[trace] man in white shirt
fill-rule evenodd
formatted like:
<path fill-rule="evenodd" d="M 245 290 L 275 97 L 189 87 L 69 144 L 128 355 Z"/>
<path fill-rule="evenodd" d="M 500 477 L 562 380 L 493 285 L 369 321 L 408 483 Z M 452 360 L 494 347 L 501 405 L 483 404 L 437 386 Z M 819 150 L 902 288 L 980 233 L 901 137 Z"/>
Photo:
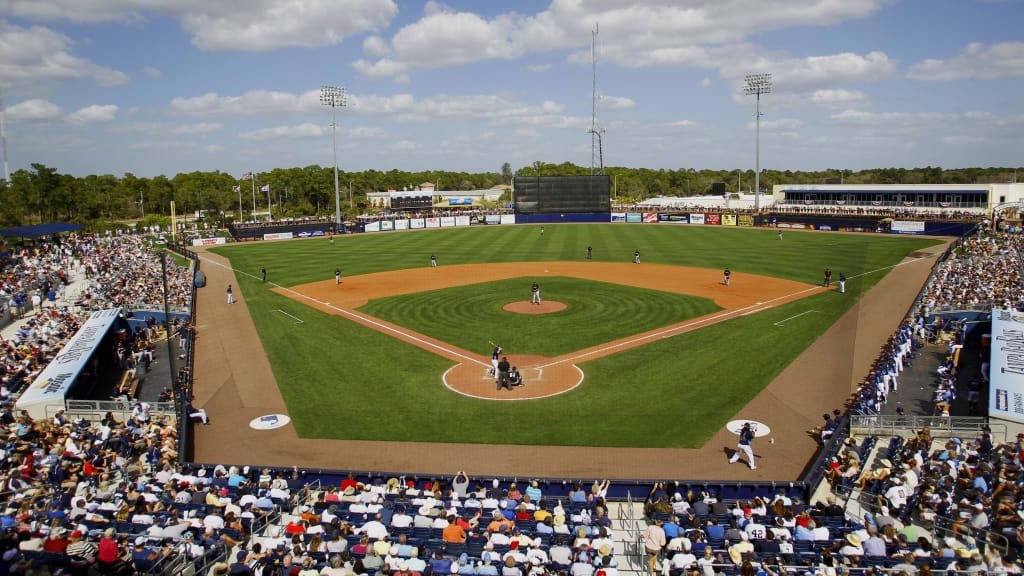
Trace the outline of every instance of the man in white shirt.
<path fill-rule="evenodd" d="M 378 513 L 373 520 L 367 521 L 362 527 L 352 530 L 356 534 L 365 534 L 369 537 L 371 541 L 386 539 L 388 534 L 387 529 L 381 521 L 382 517 Z"/>

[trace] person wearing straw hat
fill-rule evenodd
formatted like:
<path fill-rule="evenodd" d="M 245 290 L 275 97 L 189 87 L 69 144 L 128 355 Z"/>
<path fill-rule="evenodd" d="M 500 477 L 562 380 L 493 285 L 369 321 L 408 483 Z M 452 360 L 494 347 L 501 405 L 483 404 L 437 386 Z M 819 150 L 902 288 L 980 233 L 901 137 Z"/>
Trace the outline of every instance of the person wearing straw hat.
<path fill-rule="evenodd" d="M 864 550 L 861 542 L 858 536 L 852 533 L 848 533 L 845 537 L 847 543 L 839 549 L 839 554 L 845 557 L 856 556 L 864 556 Z"/>

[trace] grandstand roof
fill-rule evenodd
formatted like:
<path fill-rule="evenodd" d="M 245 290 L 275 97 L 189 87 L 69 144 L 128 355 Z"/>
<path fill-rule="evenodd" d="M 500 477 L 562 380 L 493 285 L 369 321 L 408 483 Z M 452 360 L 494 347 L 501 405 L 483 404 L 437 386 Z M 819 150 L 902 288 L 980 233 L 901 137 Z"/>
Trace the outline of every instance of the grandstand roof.
<path fill-rule="evenodd" d="M 0 236 L 9 237 L 36 238 L 41 236 L 84 229 L 81 225 L 65 223 L 48 223 L 46 224 L 0 229 Z"/>

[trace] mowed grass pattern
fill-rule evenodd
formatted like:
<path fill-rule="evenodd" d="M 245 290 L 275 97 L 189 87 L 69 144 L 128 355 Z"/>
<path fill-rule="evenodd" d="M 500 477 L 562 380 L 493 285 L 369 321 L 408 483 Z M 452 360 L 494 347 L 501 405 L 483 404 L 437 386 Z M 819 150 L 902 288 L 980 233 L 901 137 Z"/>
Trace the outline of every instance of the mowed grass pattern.
<path fill-rule="evenodd" d="M 529 299 L 532 279 L 524 277 L 377 299 L 361 307 L 361 311 L 471 351 L 486 354 L 490 352 L 489 340 L 502 346 L 507 354 L 555 356 L 722 310 L 711 299 L 574 278 L 548 277 L 540 279 L 542 298 L 567 303 L 567 310 L 543 315 L 528 315 L 503 311 L 504 304 Z"/>
<path fill-rule="evenodd" d="M 938 243 L 931 239 L 848 234 L 786 232 L 781 242 L 774 231 L 687 226 L 606 224 L 602 225 L 548 225 L 542 238 L 538 226 L 502 226 L 340 237 L 333 246 L 325 239 L 226 246 L 214 250 L 229 257 L 239 273 L 240 287 L 300 437 L 437 442 L 648 447 L 700 447 L 801 352 L 908 253 Z M 333 314 L 323 313 L 269 290 L 257 277 L 260 266 L 268 267 L 268 280 L 289 286 L 331 278 L 339 265 L 345 275 L 428 266 L 430 253 L 437 253 L 440 265 L 476 262 L 582 260 L 588 243 L 593 245 L 595 260 L 629 262 L 638 247 L 645 262 L 719 268 L 818 283 L 825 265 L 850 276 L 883 269 L 848 281 L 845 296 L 833 291 L 584 363 L 585 383 L 572 392 L 547 399 L 521 402 L 495 402 L 464 397 L 444 388 L 439 377 L 453 362 Z M 771 324 L 811 308 L 820 312 L 787 322 L 783 330 Z M 306 323 L 297 326 L 275 308 L 302 318 Z"/>

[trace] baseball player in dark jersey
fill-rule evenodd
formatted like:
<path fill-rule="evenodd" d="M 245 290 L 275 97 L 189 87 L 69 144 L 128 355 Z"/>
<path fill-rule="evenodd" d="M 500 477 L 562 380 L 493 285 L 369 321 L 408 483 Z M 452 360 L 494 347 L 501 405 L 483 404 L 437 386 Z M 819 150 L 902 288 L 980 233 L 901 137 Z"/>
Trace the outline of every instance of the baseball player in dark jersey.
<path fill-rule="evenodd" d="M 636 249 L 634 253 L 634 260 L 636 264 L 640 264 L 640 254 L 638 249 Z"/>
<path fill-rule="evenodd" d="M 267 274 L 266 269 L 265 267 L 261 267 L 262 282 L 266 283 L 266 276 Z"/>
<path fill-rule="evenodd" d="M 430 258 L 432 268 L 436 268 L 437 266 L 437 262 L 436 255 L 432 254 Z"/>
<path fill-rule="evenodd" d="M 496 345 L 494 342 L 488 341 L 493 348 L 492 354 L 492 358 L 491 362 L 493 367 L 493 372 L 492 374 L 497 380 L 498 376 L 498 369 L 499 359 L 500 355 L 503 350 L 500 346 Z"/>
<path fill-rule="evenodd" d="M 588 245 L 587 250 L 587 255 L 586 259 L 588 260 L 592 260 L 592 246 Z"/>
<path fill-rule="evenodd" d="M 845 293 L 845 284 L 847 279 L 844 273 L 840 272 L 839 276 L 840 292 L 841 293 Z"/>
<path fill-rule="evenodd" d="M 724 284 L 727 286 L 731 285 L 730 284 L 731 273 L 730 268 L 726 267 L 723 272 L 724 278 Z"/>
<path fill-rule="evenodd" d="M 754 437 L 754 427 L 748 422 L 743 425 L 740 431 L 740 438 L 737 446 L 737 450 L 729 460 L 730 464 L 737 462 L 742 454 L 746 456 L 751 470 L 755 470 L 756 466 L 753 453 L 751 447 L 752 441 Z"/>
<path fill-rule="evenodd" d="M 335 273 L 336 285 L 340 284 L 340 276 L 341 276 L 340 272 L 340 268 L 336 268 Z"/>
<path fill-rule="evenodd" d="M 823 286 L 828 287 L 830 286 L 832 272 L 830 268 L 827 266 L 824 272 L 824 277 Z"/>
<path fill-rule="evenodd" d="M 539 305 L 542 303 L 539 286 L 538 282 L 534 281 L 532 285 L 532 297 L 531 304 L 535 304 Z"/>

